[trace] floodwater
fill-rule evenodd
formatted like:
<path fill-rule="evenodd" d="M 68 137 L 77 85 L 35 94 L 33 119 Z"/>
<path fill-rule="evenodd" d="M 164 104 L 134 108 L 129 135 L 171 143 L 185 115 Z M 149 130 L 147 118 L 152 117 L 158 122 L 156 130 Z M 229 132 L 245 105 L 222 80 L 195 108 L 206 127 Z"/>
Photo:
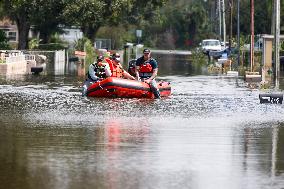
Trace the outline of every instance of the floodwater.
<path fill-rule="evenodd" d="M 62 75 L 17 76 L 10 78 L 2 77 L 0 81 L 0 188 L 11 189 L 79 189 L 95 188 L 106 189 L 170 188 L 189 189 L 284 189 L 284 108 L 282 104 L 259 104 L 258 95 L 264 91 L 248 88 L 242 78 L 227 77 L 221 74 L 207 74 L 206 69 L 195 65 L 181 58 L 173 57 L 164 59 L 160 58 L 160 79 L 172 82 L 172 96 L 160 100 L 138 99 L 123 99 L 85 98 L 81 97 L 80 88 L 83 78 L 69 73 Z"/>

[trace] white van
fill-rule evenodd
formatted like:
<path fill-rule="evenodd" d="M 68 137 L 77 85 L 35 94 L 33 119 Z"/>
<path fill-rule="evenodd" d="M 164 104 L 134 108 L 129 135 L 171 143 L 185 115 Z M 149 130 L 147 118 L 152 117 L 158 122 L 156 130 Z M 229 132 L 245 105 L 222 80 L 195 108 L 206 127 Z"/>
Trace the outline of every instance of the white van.
<path fill-rule="evenodd" d="M 202 47 L 202 52 L 206 54 L 209 54 L 210 51 L 221 51 L 222 49 L 221 42 L 219 40 L 215 39 L 204 39 L 206 40 L 202 40 L 201 47 L 202 45 L 201 49 Z"/>

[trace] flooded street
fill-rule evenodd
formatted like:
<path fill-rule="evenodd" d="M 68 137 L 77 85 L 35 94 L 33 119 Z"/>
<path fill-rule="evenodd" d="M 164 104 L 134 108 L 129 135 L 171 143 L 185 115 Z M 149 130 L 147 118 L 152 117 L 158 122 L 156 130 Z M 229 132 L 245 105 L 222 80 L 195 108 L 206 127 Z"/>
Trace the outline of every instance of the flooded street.
<path fill-rule="evenodd" d="M 242 78 L 227 77 L 223 75 L 207 75 L 203 68 L 199 68 L 184 60 L 164 60 L 160 59 L 160 75 L 158 79 L 171 82 L 172 88 L 172 96 L 160 100 L 142 99 L 119 99 L 89 98 L 81 97 L 80 86 L 84 78 L 68 74 L 56 76 L 52 75 L 30 75 L 9 79 L 2 77 L 0 81 L 0 188 L 43 189 L 55 188 L 60 189 L 95 188 L 106 189 L 146 188 L 227 189 L 279 189 L 284 188 L 284 106 L 280 104 L 260 104 L 258 96 L 262 91 L 258 89 L 249 89 Z"/>

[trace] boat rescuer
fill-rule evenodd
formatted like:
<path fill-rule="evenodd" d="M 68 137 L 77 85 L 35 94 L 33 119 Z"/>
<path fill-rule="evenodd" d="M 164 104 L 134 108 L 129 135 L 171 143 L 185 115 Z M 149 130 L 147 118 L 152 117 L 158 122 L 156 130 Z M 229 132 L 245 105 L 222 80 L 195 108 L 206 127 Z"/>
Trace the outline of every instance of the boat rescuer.
<path fill-rule="evenodd" d="M 120 58 L 120 54 L 118 53 L 114 53 L 112 56 L 112 65 L 110 67 L 112 74 L 111 76 L 114 77 L 123 78 L 128 79 L 135 80 L 135 77 L 134 77 L 128 73 L 128 72 L 124 70 L 120 62 L 121 62 Z"/>
<path fill-rule="evenodd" d="M 87 79 L 85 81 L 83 85 L 82 94 L 82 96 L 86 96 L 87 90 L 90 85 L 111 76 L 111 74 L 112 74 L 108 63 L 103 63 L 104 57 L 100 55 L 101 56 L 98 56 L 96 61 L 94 63 L 90 64 L 87 75 Z"/>
<path fill-rule="evenodd" d="M 143 81 L 149 84 L 151 90 L 156 98 L 161 98 L 160 95 L 160 93 L 156 82 L 155 79 L 157 75 L 158 71 L 158 64 L 156 60 L 151 57 L 151 53 L 149 49 L 144 49 L 143 52 L 143 56 L 137 59 L 136 62 L 135 70 L 136 74 L 136 79 L 139 80 Z"/>

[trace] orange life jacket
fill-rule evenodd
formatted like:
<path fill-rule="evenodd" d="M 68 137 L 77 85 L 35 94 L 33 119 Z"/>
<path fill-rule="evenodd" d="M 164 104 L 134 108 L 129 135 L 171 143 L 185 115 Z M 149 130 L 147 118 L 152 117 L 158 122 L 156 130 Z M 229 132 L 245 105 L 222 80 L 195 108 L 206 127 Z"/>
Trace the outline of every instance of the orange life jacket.
<path fill-rule="evenodd" d="M 148 62 L 146 62 L 140 65 L 140 67 L 139 72 L 144 73 L 152 73 L 153 71 L 153 69 L 150 63 Z"/>
<path fill-rule="evenodd" d="M 144 78 L 150 78 L 152 76 L 153 72 L 153 68 L 149 62 L 150 61 L 148 61 L 144 62 L 144 63 L 140 65 L 139 73 L 139 77 Z"/>
<path fill-rule="evenodd" d="M 110 76 L 114 77 L 123 78 L 123 74 L 124 70 L 119 66 L 115 66 L 112 62 L 112 67 L 110 68 L 112 73 L 112 75 Z"/>
<path fill-rule="evenodd" d="M 113 69 L 113 64 L 111 59 L 109 58 L 105 58 L 105 60 L 109 65 L 111 72 Z"/>

